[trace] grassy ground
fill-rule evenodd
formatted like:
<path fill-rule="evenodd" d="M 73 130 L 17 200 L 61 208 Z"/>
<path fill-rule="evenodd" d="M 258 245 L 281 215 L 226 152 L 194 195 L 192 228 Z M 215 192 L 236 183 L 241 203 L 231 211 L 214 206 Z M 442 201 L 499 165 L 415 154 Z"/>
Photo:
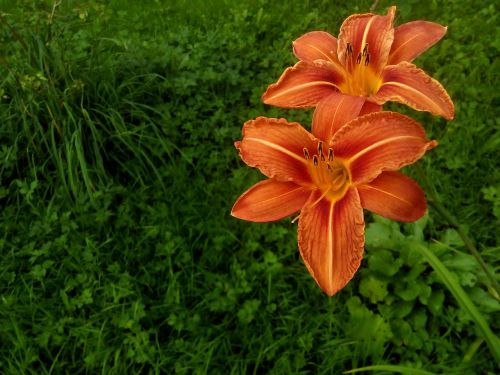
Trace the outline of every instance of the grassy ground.
<path fill-rule="evenodd" d="M 500 307 L 483 272 L 464 247 L 455 230 L 434 211 L 418 224 L 401 225 L 368 216 L 366 256 L 358 276 L 332 300 L 323 295 L 309 276 L 297 253 L 296 225 L 287 220 L 270 224 L 251 224 L 229 217 L 234 199 L 262 176 L 241 163 L 232 142 L 240 138 L 242 122 L 259 115 L 280 116 L 309 125 L 311 113 L 267 107 L 260 102 L 260 95 L 294 60 L 289 43 L 306 31 L 318 29 L 337 33 L 342 20 L 352 13 L 368 11 L 373 2 L 293 1 L 278 2 L 214 0 L 208 1 L 66 1 L 54 8 L 52 1 L 1 1 L 0 6 L 0 159 L 0 226 L 0 367 L 5 374 L 109 374 L 210 373 L 335 374 L 365 365 L 392 364 L 446 374 L 494 374 L 499 367 L 473 319 L 462 309 L 441 279 L 410 243 L 417 241 L 432 250 L 456 278 L 492 329 L 498 332 Z M 450 122 L 394 105 L 388 106 L 418 118 L 440 143 L 421 163 L 444 203 L 463 224 L 493 271 L 499 268 L 500 183 L 498 93 L 498 9 L 490 1 L 398 1 L 397 23 L 422 18 L 450 26 L 446 38 L 416 62 L 443 83 L 456 103 L 456 119 Z M 393 3 L 383 0 L 376 6 L 379 13 Z"/>

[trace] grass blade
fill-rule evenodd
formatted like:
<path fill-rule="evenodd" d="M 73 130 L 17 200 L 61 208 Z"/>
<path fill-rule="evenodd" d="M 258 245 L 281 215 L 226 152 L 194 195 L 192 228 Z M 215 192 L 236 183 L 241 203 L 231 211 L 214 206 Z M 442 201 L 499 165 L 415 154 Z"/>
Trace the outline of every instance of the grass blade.
<path fill-rule="evenodd" d="M 344 374 L 350 374 L 365 371 L 387 371 L 397 373 L 412 375 L 433 375 L 435 374 L 424 370 L 394 365 L 374 365 L 372 366 L 368 366 L 347 371 L 344 372 Z"/>
<path fill-rule="evenodd" d="M 419 251 L 436 272 L 463 309 L 467 311 L 470 316 L 475 322 L 483 334 L 492 354 L 496 360 L 500 362 L 500 341 L 496 335 L 491 330 L 487 322 L 460 285 L 454 276 L 435 255 L 424 246 L 423 246 L 414 242 L 413 247 Z"/>

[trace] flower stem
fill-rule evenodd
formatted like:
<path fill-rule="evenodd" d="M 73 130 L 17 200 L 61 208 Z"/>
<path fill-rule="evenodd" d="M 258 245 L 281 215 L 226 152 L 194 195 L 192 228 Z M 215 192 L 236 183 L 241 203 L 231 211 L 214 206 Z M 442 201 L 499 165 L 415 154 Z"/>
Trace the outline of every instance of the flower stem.
<path fill-rule="evenodd" d="M 420 179 L 426 187 L 427 195 L 427 200 L 430 206 L 442 216 L 448 223 L 451 227 L 455 229 L 463 241 L 466 248 L 472 254 L 483 270 L 490 281 L 491 285 L 495 292 L 495 298 L 500 300 L 500 285 L 494 274 L 489 269 L 472 241 L 467 235 L 461 224 L 457 220 L 445 207 L 438 198 L 434 187 L 431 182 L 427 179 L 426 175 L 420 163 L 416 163 L 415 166 Z"/>

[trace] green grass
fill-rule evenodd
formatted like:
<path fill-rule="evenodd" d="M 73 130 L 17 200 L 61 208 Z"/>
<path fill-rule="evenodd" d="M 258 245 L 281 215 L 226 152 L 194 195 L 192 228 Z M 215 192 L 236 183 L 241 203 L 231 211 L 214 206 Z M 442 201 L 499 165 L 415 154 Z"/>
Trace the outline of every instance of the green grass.
<path fill-rule="evenodd" d="M 241 126 L 246 120 L 262 115 L 310 124 L 311 112 L 267 107 L 260 102 L 261 93 L 294 61 L 290 42 L 308 30 L 322 29 L 337 34 L 342 20 L 352 13 L 368 11 L 373 2 L 291 1 L 127 1 L 65 1 L 55 8 L 52 2 L 0 1 L 0 139 L 1 266 L 0 275 L 0 372 L 8 374 L 158 374 L 162 373 L 209 374 L 336 374 L 370 365 L 382 371 L 408 371 L 453 374 L 495 374 L 499 366 L 474 321 L 445 282 L 410 244 L 416 241 L 431 250 L 453 280 L 457 280 L 482 325 L 498 333 L 500 307 L 483 272 L 449 224 L 434 211 L 416 224 L 401 225 L 368 215 L 366 256 L 356 277 L 342 292 L 330 299 L 319 290 L 301 262 L 296 243 L 296 225 L 287 220 L 263 225 L 239 221 L 228 215 L 236 198 L 262 176 L 241 162 L 232 143 L 241 137 Z M 417 118 L 440 143 L 421 163 L 443 202 L 466 229 L 491 269 L 499 274 L 500 176 L 498 120 L 498 9 L 488 1 L 453 0 L 441 2 L 398 1 L 397 23 L 423 18 L 450 26 L 446 38 L 418 59 L 416 63 L 442 82 L 456 103 L 456 120 L 448 122 L 398 105 L 388 106 Z M 377 4 L 377 13 L 393 3 L 385 0 Z"/>

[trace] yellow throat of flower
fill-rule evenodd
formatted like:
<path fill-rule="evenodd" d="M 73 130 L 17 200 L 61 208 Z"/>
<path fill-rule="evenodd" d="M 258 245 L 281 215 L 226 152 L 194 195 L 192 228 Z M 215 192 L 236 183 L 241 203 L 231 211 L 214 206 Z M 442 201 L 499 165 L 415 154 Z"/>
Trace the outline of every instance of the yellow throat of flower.
<path fill-rule="evenodd" d="M 308 163 L 308 170 L 311 177 L 312 181 L 316 188 L 320 190 L 323 195 L 320 196 L 328 199 L 333 202 L 337 201 L 343 197 L 351 184 L 351 177 L 348 169 L 343 161 L 343 160 L 334 157 L 333 151 L 330 147 L 327 151 L 327 157 L 323 152 L 323 141 L 318 143 L 317 153 L 310 157 L 309 151 L 304 147 L 304 155 Z"/>
<path fill-rule="evenodd" d="M 372 63 L 370 63 L 371 55 L 369 52 L 368 44 L 365 44 L 363 50 L 355 57 L 353 54 L 353 49 L 351 44 L 347 42 L 344 80 L 338 87 L 342 93 L 358 96 L 370 96 L 377 93 L 382 83 L 380 75 L 375 69 Z"/>

